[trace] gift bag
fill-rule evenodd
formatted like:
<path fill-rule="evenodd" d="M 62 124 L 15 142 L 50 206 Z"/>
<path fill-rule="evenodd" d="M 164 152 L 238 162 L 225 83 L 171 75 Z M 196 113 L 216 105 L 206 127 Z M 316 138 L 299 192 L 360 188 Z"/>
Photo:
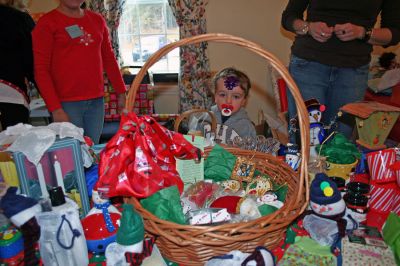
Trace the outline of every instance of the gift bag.
<path fill-rule="evenodd" d="M 395 172 L 391 169 L 391 165 L 395 162 L 396 158 L 396 154 L 394 148 L 387 149 L 371 152 L 367 154 L 367 159 L 369 170 L 370 175 L 373 182 L 382 183 L 388 183 L 396 181 L 396 177 Z"/>
<path fill-rule="evenodd" d="M 43 262 L 43 265 L 56 266 L 88 265 L 88 252 L 83 229 L 79 217 L 79 212 L 77 204 L 68 198 L 66 198 L 66 203 L 55 207 L 50 211 L 38 213 L 36 216 L 37 221 L 41 229 L 39 242 L 41 258 Z"/>
<path fill-rule="evenodd" d="M 176 185 L 181 193 L 183 189 L 183 183 L 176 169 L 176 162 L 175 157 L 181 159 L 193 159 L 200 160 L 201 156 L 201 151 L 186 140 L 181 134 L 170 131 L 158 124 L 155 119 L 149 116 L 137 117 L 135 113 L 129 113 L 122 116 L 119 130 L 115 135 L 108 143 L 100 155 L 98 189 L 109 197 L 118 196 L 131 196 L 139 198 L 145 198 L 165 187 Z"/>

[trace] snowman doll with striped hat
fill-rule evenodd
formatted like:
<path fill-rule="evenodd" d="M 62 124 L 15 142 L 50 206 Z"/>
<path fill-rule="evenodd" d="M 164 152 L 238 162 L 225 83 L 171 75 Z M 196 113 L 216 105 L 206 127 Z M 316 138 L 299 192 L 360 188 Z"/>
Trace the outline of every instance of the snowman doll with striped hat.
<path fill-rule="evenodd" d="M 315 158 L 317 157 L 316 146 L 317 145 L 321 144 L 325 138 L 325 132 L 323 123 L 321 122 L 322 116 L 322 114 L 325 110 L 326 109 L 325 105 L 321 104 L 317 99 L 313 98 L 306 101 L 305 102 L 308 111 L 310 126 L 310 156 L 311 158 Z"/>

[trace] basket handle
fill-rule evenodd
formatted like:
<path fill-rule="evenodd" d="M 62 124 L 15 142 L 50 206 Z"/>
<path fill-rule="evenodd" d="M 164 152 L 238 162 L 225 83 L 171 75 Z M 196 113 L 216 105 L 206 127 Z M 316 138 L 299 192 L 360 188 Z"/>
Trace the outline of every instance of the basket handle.
<path fill-rule="evenodd" d="M 268 51 L 264 50 L 261 46 L 257 44 L 242 38 L 227 34 L 217 33 L 208 33 L 185 38 L 167 45 L 155 52 L 147 61 L 136 76 L 128 92 L 125 108 L 128 112 L 133 110 L 134 103 L 137 91 L 144 76 L 150 67 L 156 63 L 161 58 L 174 49 L 184 45 L 195 44 L 202 42 L 212 41 L 214 42 L 235 44 L 251 51 L 267 60 L 271 65 L 285 81 L 289 90 L 293 96 L 296 104 L 296 108 L 299 118 L 299 122 L 301 145 L 301 151 L 302 159 L 299 171 L 299 188 L 296 195 L 295 204 L 298 204 L 302 199 L 301 198 L 305 188 L 306 194 L 306 200 L 303 205 L 302 211 L 306 208 L 309 198 L 308 175 L 308 170 L 307 168 L 309 156 L 309 124 L 308 115 L 304 101 L 296 84 L 287 69 L 279 59 Z"/>
<path fill-rule="evenodd" d="M 177 132 L 178 132 L 181 122 L 186 118 L 190 117 L 190 115 L 197 113 L 208 113 L 208 114 L 211 118 L 211 131 L 216 133 L 217 121 L 214 113 L 206 109 L 192 109 L 184 112 L 178 117 L 176 119 L 174 125 L 174 131 Z"/>

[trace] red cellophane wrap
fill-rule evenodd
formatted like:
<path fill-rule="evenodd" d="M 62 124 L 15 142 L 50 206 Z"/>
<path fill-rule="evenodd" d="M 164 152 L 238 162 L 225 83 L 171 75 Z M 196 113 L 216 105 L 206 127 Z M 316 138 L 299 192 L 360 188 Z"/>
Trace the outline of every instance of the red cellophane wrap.
<path fill-rule="evenodd" d="M 98 188 L 108 195 L 108 197 L 119 196 L 133 196 L 139 198 L 144 198 L 149 196 L 163 188 L 176 185 L 182 194 L 183 184 L 176 169 L 176 162 L 175 158 L 184 159 L 192 159 L 199 160 L 201 156 L 201 151 L 185 139 L 181 134 L 168 130 L 160 125 L 150 116 L 137 117 L 135 113 L 129 113 L 122 116 L 119 130 L 109 142 L 101 153 L 100 158 Z"/>

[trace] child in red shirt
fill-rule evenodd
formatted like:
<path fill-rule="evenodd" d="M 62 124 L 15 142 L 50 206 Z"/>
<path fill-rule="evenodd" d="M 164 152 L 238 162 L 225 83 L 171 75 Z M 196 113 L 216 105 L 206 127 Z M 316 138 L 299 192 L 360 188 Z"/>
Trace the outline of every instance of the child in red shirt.
<path fill-rule="evenodd" d="M 34 64 L 35 79 L 49 111 L 52 115 L 54 122 L 70 122 L 84 129 L 84 134 L 92 138 L 95 143 L 99 142 L 104 120 L 104 102 L 103 98 L 104 92 L 103 69 L 104 69 L 114 88 L 120 95 L 120 102 L 122 106 L 125 91 L 125 87 L 110 43 L 108 30 L 105 21 L 99 14 L 81 8 L 82 0 L 61 0 L 58 7 L 41 17 L 32 34 L 33 38 Z"/>

